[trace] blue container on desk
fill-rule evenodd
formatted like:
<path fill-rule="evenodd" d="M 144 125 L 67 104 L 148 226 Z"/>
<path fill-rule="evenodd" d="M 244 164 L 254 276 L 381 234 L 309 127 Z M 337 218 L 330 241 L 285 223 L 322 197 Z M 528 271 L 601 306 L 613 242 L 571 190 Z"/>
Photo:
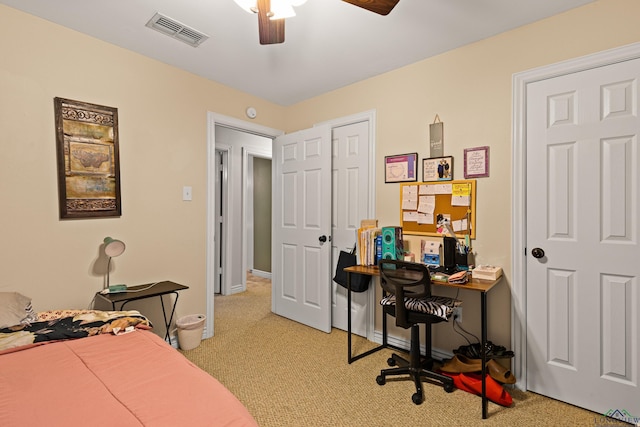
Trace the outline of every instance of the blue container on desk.
<path fill-rule="evenodd" d="M 429 266 L 433 266 L 437 267 L 440 266 L 440 255 L 438 254 L 423 254 L 423 258 L 422 262 L 426 265 Z"/>

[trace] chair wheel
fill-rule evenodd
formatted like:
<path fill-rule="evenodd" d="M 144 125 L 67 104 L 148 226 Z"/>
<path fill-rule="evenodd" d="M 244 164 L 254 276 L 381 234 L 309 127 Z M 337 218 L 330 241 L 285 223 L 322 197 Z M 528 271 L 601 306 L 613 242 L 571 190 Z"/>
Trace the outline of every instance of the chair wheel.
<path fill-rule="evenodd" d="M 450 393 L 454 391 L 455 390 L 455 386 L 452 384 L 447 384 L 449 383 L 445 384 L 444 383 L 443 387 L 445 391 L 445 392 Z"/>
<path fill-rule="evenodd" d="M 412 400 L 414 404 L 419 405 L 423 402 L 423 398 L 422 394 L 416 393 L 415 392 L 412 396 Z"/>
<path fill-rule="evenodd" d="M 376 378 L 376 381 L 378 385 L 384 385 L 386 382 L 386 378 L 384 376 L 380 375 L 379 374 Z"/>
<path fill-rule="evenodd" d="M 388 366 L 395 366 L 396 364 L 396 360 L 393 358 L 391 357 L 387 359 Z"/>

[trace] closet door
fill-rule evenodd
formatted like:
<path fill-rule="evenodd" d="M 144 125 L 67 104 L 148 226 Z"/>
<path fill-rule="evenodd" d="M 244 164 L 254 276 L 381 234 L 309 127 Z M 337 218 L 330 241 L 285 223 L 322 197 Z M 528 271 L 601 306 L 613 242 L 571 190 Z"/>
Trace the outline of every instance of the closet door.
<path fill-rule="evenodd" d="M 369 120 L 332 128 L 332 247 L 333 251 L 331 272 L 334 274 L 340 250 L 351 250 L 356 241 L 356 231 L 360 226 L 360 220 L 369 218 L 370 187 L 373 183 L 369 175 L 370 145 Z M 370 299 L 369 292 L 352 293 L 352 333 L 366 337 L 370 323 Z M 332 326 L 347 331 L 347 300 L 346 289 L 332 282 Z M 376 282 L 372 281 L 370 292 L 375 293 Z"/>
<path fill-rule="evenodd" d="M 640 326 L 638 314 L 640 307 L 640 192 L 639 175 L 640 149 L 637 144 L 640 133 L 639 102 L 640 60 L 636 59 L 531 83 L 527 88 L 527 262 L 527 387 L 532 391 L 604 414 L 614 410 L 627 410 L 635 416 L 640 415 Z"/>

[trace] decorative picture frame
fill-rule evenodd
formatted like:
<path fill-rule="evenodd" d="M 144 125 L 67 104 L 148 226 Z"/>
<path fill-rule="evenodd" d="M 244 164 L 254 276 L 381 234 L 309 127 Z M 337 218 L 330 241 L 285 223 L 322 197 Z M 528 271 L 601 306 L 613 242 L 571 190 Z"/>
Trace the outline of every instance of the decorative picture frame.
<path fill-rule="evenodd" d="M 406 182 L 417 181 L 417 167 L 418 153 L 408 153 L 399 155 L 385 156 L 385 183 Z"/>
<path fill-rule="evenodd" d="M 482 146 L 479 147 L 464 149 L 464 175 L 465 179 L 469 179 L 481 177 L 489 177 L 489 146 Z"/>
<path fill-rule="evenodd" d="M 119 162 L 118 117 L 117 108 L 103 106 L 56 97 L 54 101 L 57 155 L 59 206 L 60 219 L 108 217 L 121 216 L 120 173 Z"/>
<path fill-rule="evenodd" d="M 422 162 L 423 164 L 423 169 L 422 182 L 439 181 L 449 181 L 453 180 L 453 156 L 444 156 L 440 157 L 424 158 Z"/>
<path fill-rule="evenodd" d="M 444 125 L 437 114 L 433 122 L 429 127 L 430 139 L 430 158 L 440 157 L 444 156 L 444 134 L 443 127 Z"/>

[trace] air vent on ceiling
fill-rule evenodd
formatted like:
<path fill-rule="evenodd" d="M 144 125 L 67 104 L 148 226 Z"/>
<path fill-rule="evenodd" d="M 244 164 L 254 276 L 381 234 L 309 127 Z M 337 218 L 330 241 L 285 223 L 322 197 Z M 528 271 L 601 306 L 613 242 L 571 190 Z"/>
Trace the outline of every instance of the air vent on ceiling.
<path fill-rule="evenodd" d="M 146 26 L 190 45 L 196 47 L 209 38 L 209 36 L 185 25 L 173 19 L 156 12 L 156 14 L 147 22 Z"/>

